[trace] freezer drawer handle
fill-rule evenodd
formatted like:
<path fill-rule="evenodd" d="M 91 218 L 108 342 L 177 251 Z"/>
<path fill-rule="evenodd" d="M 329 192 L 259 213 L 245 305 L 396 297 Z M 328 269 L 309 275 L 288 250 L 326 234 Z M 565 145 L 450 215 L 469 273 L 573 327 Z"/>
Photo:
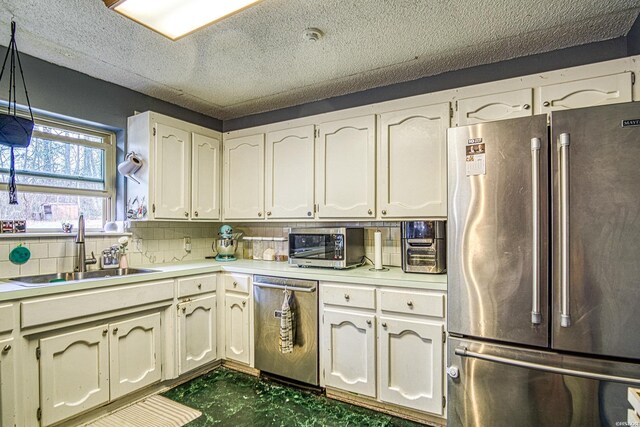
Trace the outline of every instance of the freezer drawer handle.
<path fill-rule="evenodd" d="M 462 357 L 469 357 L 508 365 L 564 375 L 584 378 L 602 381 L 621 382 L 636 385 L 640 385 L 640 379 L 587 372 L 583 371 L 545 365 L 486 354 L 469 351 L 467 347 L 455 347 L 455 354 Z"/>
<path fill-rule="evenodd" d="M 303 292 L 311 293 L 316 291 L 316 287 L 304 288 L 306 287 L 289 286 L 279 285 L 273 284 L 259 283 L 254 282 L 254 286 L 264 288 L 280 289 L 284 290 L 286 289 L 290 291 Z"/>
<path fill-rule="evenodd" d="M 531 145 L 532 173 L 532 223 L 533 245 L 532 252 L 533 260 L 532 283 L 533 281 L 531 322 L 535 325 L 541 324 L 542 320 L 540 298 L 540 278 L 539 271 L 540 257 L 540 206 L 539 183 L 539 175 L 540 177 L 539 165 L 541 142 L 541 138 L 531 138 Z"/>
<path fill-rule="evenodd" d="M 559 137 L 560 195 L 560 237 L 561 257 L 560 261 L 561 299 L 560 315 L 561 319 L 561 326 L 566 328 L 571 326 L 570 306 L 570 288 L 569 265 L 569 165 L 569 157 L 570 135 L 567 133 L 562 133 Z"/>

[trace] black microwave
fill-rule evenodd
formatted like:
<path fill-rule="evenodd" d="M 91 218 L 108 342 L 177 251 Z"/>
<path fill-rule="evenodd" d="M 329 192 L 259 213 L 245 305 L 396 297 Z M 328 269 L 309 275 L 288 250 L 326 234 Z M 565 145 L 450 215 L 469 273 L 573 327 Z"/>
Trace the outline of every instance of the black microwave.
<path fill-rule="evenodd" d="M 296 265 L 300 267 L 324 267 L 338 269 L 343 269 L 361 265 L 365 256 L 364 235 L 364 228 L 354 228 L 339 227 L 335 228 L 307 228 L 291 229 L 288 240 L 289 244 L 289 264 Z"/>

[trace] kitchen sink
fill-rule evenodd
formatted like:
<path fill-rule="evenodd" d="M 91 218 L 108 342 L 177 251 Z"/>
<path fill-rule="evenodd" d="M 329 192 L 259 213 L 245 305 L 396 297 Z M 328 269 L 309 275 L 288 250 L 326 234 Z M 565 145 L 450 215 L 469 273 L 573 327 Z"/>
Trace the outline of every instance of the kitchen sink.
<path fill-rule="evenodd" d="M 28 276 L 7 279 L 21 286 L 29 287 L 32 286 L 40 286 L 53 283 L 84 280 L 88 279 L 107 278 L 149 273 L 156 272 L 159 270 L 133 268 L 120 268 L 116 269 L 110 269 L 82 272 L 71 272 L 47 274 Z"/>

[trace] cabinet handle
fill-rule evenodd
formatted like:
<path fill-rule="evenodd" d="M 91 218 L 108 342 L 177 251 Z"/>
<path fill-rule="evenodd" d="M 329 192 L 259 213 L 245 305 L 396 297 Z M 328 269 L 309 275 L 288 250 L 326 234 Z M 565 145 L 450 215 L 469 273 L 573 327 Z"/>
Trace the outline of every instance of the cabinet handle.
<path fill-rule="evenodd" d="M 258 214 L 258 217 L 262 217 L 262 212 L 258 212 L 257 216 Z"/>
<path fill-rule="evenodd" d="M 308 211 L 307 216 L 311 217 L 312 216 L 312 212 L 310 211 Z"/>
<path fill-rule="evenodd" d="M 267 211 L 266 215 L 269 216 L 271 216 L 272 212 L 271 214 L 271 211 Z"/>
<path fill-rule="evenodd" d="M 344 294 L 344 296 L 345 300 L 349 301 L 350 299 L 350 295 L 348 294 Z"/>
<path fill-rule="evenodd" d="M 523 109 L 528 110 L 531 108 L 529 104 L 524 104 L 523 107 Z"/>
<path fill-rule="evenodd" d="M 118 327 L 117 327 L 113 329 L 113 335 L 116 335 L 118 331 Z"/>
<path fill-rule="evenodd" d="M 543 106 L 548 107 L 551 105 L 549 101 L 544 101 L 543 104 Z"/>
<path fill-rule="evenodd" d="M 371 209 L 369 209 L 368 212 L 369 216 L 370 215 L 373 213 Z"/>
<path fill-rule="evenodd" d="M 412 301 L 408 301 L 407 304 L 409 307 L 413 308 L 413 303 Z"/>
<path fill-rule="evenodd" d="M 2 352 L 4 354 L 8 353 L 11 349 L 12 348 L 10 344 L 8 344 L 3 347 Z"/>
<path fill-rule="evenodd" d="M 108 329 L 104 328 L 106 329 L 103 329 L 102 334 L 104 336 L 106 336 L 108 332 Z"/>
<path fill-rule="evenodd" d="M 184 212 L 184 216 L 187 217 L 189 216 L 188 212 Z"/>
<path fill-rule="evenodd" d="M 200 290 L 202 288 L 202 284 L 200 282 L 197 286 L 198 289 Z"/>
<path fill-rule="evenodd" d="M 382 215 L 386 215 L 387 213 L 387 211 L 385 210 L 383 210 L 381 211 Z"/>
<path fill-rule="evenodd" d="M 372 321 L 370 320 L 366 320 L 366 324 L 370 326 L 372 325 Z"/>
<path fill-rule="evenodd" d="M 198 217 L 199 216 L 198 211 L 195 211 L 194 213 L 195 217 Z"/>
<path fill-rule="evenodd" d="M 242 301 L 243 308 L 245 305 L 246 307 L 246 301 Z"/>
<path fill-rule="evenodd" d="M 234 280 L 233 285 L 234 288 L 237 287 L 237 282 L 235 281 Z"/>
<path fill-rule="evenodd" d="M 388 323 L 384 322 L 381 324 L 383 328 L 387 328 L 387 324 Z"/>

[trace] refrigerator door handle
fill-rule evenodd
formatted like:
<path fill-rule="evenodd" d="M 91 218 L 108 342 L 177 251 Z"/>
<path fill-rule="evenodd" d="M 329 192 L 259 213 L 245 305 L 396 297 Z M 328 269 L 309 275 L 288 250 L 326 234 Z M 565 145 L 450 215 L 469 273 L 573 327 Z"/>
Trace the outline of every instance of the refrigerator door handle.
<path fill-rule="evenodd" d="M 454 351 L 456 355 L 463 357 L 467 357 L 513 366 L 570 376 L 578 377 L 600 381 L 607 381 L 631 384 L 638 387 L 640 384 L 640 379 L 589 372 L 546 365 L 498 356 L 469 351 L 467 347 L 456 347 Z"/>
<path fill-rule="evenodd" d="M 561 327 L 567 328 L 571 326 L 570 303 L 569 251 L 569 167 L 569 156 L 570 136 L 567 132 L 559 135 L 559 146 L 560 201 L 560 257 L 561 305 L 560 309 Z"/>
<path fill-rule="evenodd" d="M 531 156 L 532 178 L 532 225 L 533 243 L 532 252 L 533 262 L 532 281 L 533 285 L 532 294 L 532 300 L 531 323 L 535 325 L 541 324 L 542 320 L 540 298 L 540 278 L 539 274 L 540 258 L 540 204 L 539 185 L 540 169 L 539 164 L 540 158 L 541 138 L 531 138 Z"/>

